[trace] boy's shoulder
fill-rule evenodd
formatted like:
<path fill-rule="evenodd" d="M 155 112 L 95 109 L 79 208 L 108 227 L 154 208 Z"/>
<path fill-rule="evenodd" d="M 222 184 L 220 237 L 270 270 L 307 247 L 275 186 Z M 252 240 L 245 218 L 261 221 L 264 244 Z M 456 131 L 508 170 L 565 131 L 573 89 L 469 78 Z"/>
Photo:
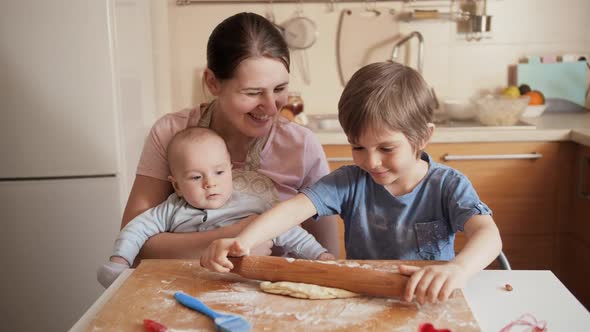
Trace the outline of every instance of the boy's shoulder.
<path fill-rule="evenodd" d="M 367 173 L 360 168 L 359 166 L 355 165 L 344 165 L 332 171 L 329 175 L 341 175 L 345 174 L 359 176 Z"/>
<path fill-rule="evenodd" d="M 365 171 L 356 165 L 344 165 L 334 170 L 319 180 L 318 182 L 333 182 L 342 184 L 346 184 L 348 186 L 356 186 L 360 183 L 365 181 L 370 180 L 370 175 Z"/>

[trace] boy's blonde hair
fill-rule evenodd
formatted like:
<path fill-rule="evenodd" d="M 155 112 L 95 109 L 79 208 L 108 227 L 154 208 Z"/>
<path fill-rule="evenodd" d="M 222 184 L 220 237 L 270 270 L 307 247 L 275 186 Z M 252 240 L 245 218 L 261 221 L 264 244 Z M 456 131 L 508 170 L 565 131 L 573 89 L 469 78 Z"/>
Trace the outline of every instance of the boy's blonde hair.
<path fill-rule="evenodd" d="M 338 105 L 338 113 L 339 121 L 350 142 L 357 142 L 364 131 L 370 129 L 375 130 L 384 129 L 402 132 L 406 137 L 415 151 L 418 158 L 420 152 L 420 148 L 430 137 L 431 131 L 427 124 L 432 123 L 436 100 L 431 89 L 419 73 L 407 66 L 391 61 L 370 64 L 360 69 L 354 74 L 345 87 Z"/>

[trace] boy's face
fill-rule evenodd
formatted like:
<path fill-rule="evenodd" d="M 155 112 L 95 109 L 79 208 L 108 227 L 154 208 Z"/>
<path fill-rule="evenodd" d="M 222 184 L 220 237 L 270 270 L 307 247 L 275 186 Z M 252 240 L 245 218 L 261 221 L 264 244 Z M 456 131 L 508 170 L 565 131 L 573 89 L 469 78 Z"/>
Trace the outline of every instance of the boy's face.
<path fill-rule="evenodd" d="M 358 142 L 351 142 L 353 159 L 355 164 L 370 174 L 370 175 L 375 182 L 384 186 L 392 193 L 397 192 L 420 181 L 421 175 L 416 181 L 419 171 L 419 160 L 416 156 L 416 152 L 404 134 L 400 132 L 384 129 L 373 130 L 373 128 L 368 128 L 359 138 Z"/>
<path fill-rule="evenodd" d="M 233 188 L 232 181 L 231 162 L 225 145 L 221 140 L 206 138 L 203 142 L 180 142 L 171 156 L 170 161 L 170 165 L 172 176 L 169 178 L 178 196 L 182 197 L 192 206 L 201 209 L 215 209 L 224 205 L 231 196 Z"/>

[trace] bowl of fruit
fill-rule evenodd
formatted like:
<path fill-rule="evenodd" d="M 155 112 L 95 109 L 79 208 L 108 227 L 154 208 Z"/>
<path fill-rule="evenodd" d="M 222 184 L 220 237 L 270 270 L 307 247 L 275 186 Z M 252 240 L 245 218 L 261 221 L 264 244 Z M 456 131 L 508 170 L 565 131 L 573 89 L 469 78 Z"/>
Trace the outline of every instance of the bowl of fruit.
<path fill-rule="evenodd" d="M 541 91 L 537 90 L 531 90 L 531 87 L 526 84 L 521 84 L 518 88 L 522 96 L 529 96 L 529 104 L 522 114 L 523 117 L 534 118 L 540 116 L 547 108 L 547 104 L 545 101 L 545 96 Z"/>
<path fill-rule="evenodd" d="M 547 106 L 544 95 L 541 91 L 535 90 L 531 90 L 530 86 L 526 84 L 522 84 L 518 87 L 519 93 L 523 96 L 529 96 L 529 103 L 522 115 L 524 117 L 538 117 L 546 110 Z"/>

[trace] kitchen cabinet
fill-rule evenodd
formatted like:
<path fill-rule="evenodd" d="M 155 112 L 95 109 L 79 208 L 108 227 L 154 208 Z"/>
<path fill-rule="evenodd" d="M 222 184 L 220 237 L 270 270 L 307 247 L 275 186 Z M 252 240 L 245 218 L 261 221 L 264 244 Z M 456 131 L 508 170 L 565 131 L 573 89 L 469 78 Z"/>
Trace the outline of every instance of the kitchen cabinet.
<path fill-rule="evenodd" d="M 578 145 L 575 150 L 573 161 L 571 167 L 572 180 L 569 184 L 570 192 L 565 196 L 569 198 L 569 209 L 565 210 L 567 218 L 563 223 L 563 231 L 561 235 L 561 255 L 563 263 L 564 274 L 563 279 L 564 283 L 569 289 L 587 308 L 590 308 L 590 285 L 587 278 L 590 273 L 590 147 Z"/>
<path fill-rule="evenodd" d="M 544 269 L 559 270 L 558 234 L 560 230 L 558 221 L 560 176 L 553 175 L 560 167 L 560 160 L 566 157 L 570 151 L 568 143 L 550 142 L 510 142 L 506 143 L 436 143 L 428 145 L 426 149 L 434 161 L 450 166 L 460 171 L 470 179 L 481 198 L 493 211 L 493 217 L 499 227 L 503 242 L 503 249 L 514 269 Z M 352 164 L 350 147 L 346 145 L 325 145 L 324 148 L 332 170 L 346 164 Z M 445 160 L 450 156 L 487 156 L 489 159 Z M 456 251 L 460 250 L 466 241 L 460 232 L 456 241 Z M 520 159 L 522 155 L 533 159 Z M 503 155 L 501 159 L 494 159 L 499 155 Z M 494 263 L 493 268 L 499 267 Z"/>

